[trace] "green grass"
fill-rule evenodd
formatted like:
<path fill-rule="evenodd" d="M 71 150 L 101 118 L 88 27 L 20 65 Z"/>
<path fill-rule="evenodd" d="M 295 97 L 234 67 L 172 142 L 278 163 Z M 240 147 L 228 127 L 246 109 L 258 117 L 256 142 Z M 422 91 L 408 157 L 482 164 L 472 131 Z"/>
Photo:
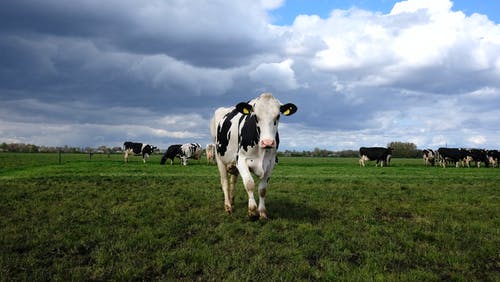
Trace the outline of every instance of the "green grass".
<path fill-rule="evenodd" d="M 306 158 L 281 158 L 272 177 L 266 200 L 269 217 L 268 221 L 251 221 L 247 216 L 247 197 L 240 180 L 236 188 L 235 211 L 230 216 L 224 212 L 223 198 L 216 166 L 194 161 L 188 166 L 159 166 L 160 155 L 154 155 L 146 165 L 137 156 L 125 165 L 121 155 L 95 155 L 63 154 L 59 165 L 57 154 L 24 154 L 0 153 L 0 280 L 227 280 L 233 281 L 250 280 L 334 280 L 421 281 L 425 280 L 500 281 L 500 169 L 484 168 L 453 168 L 423 167 L 421 160 L 393 159 L 393 167 L 359 167 L 356 159 Z"/>

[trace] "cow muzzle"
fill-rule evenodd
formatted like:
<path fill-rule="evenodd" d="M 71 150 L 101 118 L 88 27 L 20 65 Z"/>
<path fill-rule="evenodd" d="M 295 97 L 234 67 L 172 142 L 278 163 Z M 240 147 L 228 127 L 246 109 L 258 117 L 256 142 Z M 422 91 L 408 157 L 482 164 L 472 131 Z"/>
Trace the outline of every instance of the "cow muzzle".
<path fill-rule="evenodd" d="M 265 149 L 269 149 L 274 148 L 276 147 L 276 143 L 274 139 L 265 139 L 260 141 L 260 147 Z"/>

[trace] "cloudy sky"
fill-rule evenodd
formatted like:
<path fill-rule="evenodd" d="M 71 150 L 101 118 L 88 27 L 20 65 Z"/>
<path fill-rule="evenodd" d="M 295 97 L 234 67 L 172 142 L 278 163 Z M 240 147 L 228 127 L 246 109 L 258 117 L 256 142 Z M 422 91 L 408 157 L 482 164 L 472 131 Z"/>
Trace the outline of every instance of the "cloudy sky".
<path fill-rule="evenodd" d="M 299 107 L 295 115 L 280 119 L 281 150 L 311 150 L 317 148 L 335 150 L 356 149 L 360 146 L 384 146 L 391 141 L 414 142 L 419 148 L 444 146 L 500 148 L 500 18 L 496 1 L 442 0 L 359 0 L 355 1 L 245 0 L 237 1 L 215 0 L 186 1 L 180 0 L 71 0 L 3 0 L 0 14 L 0 142 L 60 146 L 121 146 L 126 140 L 151 143 L 163 149 L 174 143 L 198 142 L 204 145 L 210 142 L 209 121 L 216 107 L 233 105 L 252 98 L 265 91 L 272 92 L 282 103 L 293 102 Z"/>

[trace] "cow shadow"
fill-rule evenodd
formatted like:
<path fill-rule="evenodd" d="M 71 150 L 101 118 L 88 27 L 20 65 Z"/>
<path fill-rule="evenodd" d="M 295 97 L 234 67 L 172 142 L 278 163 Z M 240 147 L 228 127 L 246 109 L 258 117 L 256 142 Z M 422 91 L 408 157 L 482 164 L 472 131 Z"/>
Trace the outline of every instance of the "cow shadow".
<path fill-rule="evenodd" d="M 302 221 L 315 222 L 321 219 L 321 211 L 304 203 L 301 203 L 284 198 L 273 198 L 266 201 L 266 207 L 267 207 L 270 219 L 286 219 L 296 221 Z"/>

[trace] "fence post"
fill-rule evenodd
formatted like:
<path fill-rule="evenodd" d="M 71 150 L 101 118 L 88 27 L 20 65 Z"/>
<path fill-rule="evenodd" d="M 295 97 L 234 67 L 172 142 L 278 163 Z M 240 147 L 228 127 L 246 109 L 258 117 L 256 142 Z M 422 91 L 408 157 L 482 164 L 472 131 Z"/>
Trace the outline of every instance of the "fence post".
<path fill-rule="evenodd" d="M 58 152 L 58 162 L 60 166 L 61 164 L 61 149 L 59 149 Z"/>

